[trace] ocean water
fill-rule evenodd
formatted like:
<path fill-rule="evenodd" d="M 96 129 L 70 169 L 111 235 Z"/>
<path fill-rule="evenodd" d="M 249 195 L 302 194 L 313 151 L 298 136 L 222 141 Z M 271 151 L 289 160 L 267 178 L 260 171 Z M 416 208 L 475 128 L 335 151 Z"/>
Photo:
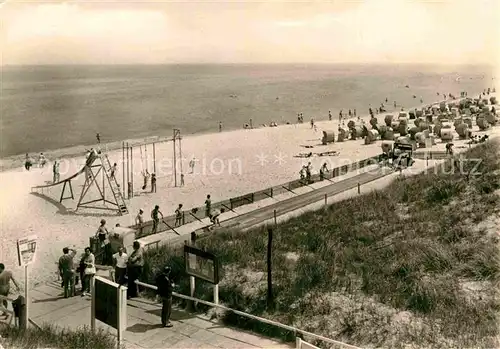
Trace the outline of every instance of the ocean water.
<path fill-rule="evenodd" d="M 0 104 L 0 159 L 21 154 L 85 145 L 96 144 L 95 134 L 99 131 L 103 143 L 153 136 L 172 136 L 172 128 L 180 128 L 183 135 L 206 132 L 217 132 L 221 120 L 224 130 L 240 128 L 252 118 L 254 126 L 261 124 L 295 122 L 297 113 L 302 112 L 307 123 L 312 116 L 317 120 L 327 119 L 329 109 L 336 119 L 340 110 L 357 109 L 358 114 L 366 114 L 370 106 L 376 107 L 388 97 L 390 112 L 394 101 L 403 106 L 409 107 L 420 104 L 420 97 L 426 104 L 438 100 L 437 92 L 459 96 L 461 91 L 468 91 L 470 95 L 492 86 L 493 69 L 485 66 L 348 65 L 177 65 L 97 66 L 2 66 Z"/>

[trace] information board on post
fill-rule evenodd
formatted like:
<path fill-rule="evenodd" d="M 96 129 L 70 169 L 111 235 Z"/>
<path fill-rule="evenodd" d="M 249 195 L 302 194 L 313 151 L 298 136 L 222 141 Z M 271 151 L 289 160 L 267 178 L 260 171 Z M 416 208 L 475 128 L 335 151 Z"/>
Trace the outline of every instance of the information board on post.
<path fill-rule="evenodd" d="M 95 329 L 95 319 L 96 319 L 116 329 L 117 331 L 118 342 L 119 346 L 123 337 L 123 332 L 126 328 L 127 312 L 127 288 L 116 283 L 99 276 L 95 276 L 92 291 L 92 299 L 91 324 L 93 329 Z"/>
<path fill-rule="evenodd" d="M 31 235 L 21 239 L 17 240 L 18 260 L 20 266 L 26 266 L 34 263 L 37 244 L 37 235 Z"/>
<path fill-rule="evenodd" d="M 215 285 L 219 284 L 219 265 L 217 257 L 214 254 L 185 244 L 184 249 L 185 263 L 186 273 L 191 276 L 207 281 Z"/>

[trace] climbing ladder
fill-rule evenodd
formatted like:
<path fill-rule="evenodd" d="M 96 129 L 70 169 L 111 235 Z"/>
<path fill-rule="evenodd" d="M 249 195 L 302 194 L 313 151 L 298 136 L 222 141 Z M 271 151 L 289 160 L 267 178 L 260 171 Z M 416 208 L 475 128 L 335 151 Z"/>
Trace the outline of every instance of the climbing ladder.
<path fill-rule="evenodd" d="M 122 195 L 117 181 L 115 177 L 111 175 L 112 167 L 107 154 L 100 154 L 96 156 L 100 159 L 101 164 L 87 164 L 85 168 L 86 179 L 82 189 L 82 192 L 77 206 L 77 210 L 81 207 L 97 209 L 112 209 L 107 207 L 89 206 L 89 204 L 102 201 L 104 204 L 108 203 L 117 206 L 120 215 L 124 215 L 129 213 L 124 199 Z M 96 187 L 100 195 L 100 197 L 91 201 L 83 202 L 82 201 L 92 186 Z M 105 194 L 105 180 L 106 178 L 110 189 L 113 194 L 115 201 L 113 202 L 106 199 Z M 102 169 L 103 180 L 102 187 L 99 184 L 97 179 Z M 93 169 L 97 169 L 95 173 Z"/>
<path fill-rule="evenodd" d="M 128 214 L 128 210 L 124 199 L 115 176 L 111 176 L 112 166 L 107 154 L 103 154 L 105 155 L 101 155 L 101 161 L 103 166 L 104 172 L 109 182 L 111 190 L 114 196 L 116 202 L 118 206 L 119 211 L 121 215 Z"/>

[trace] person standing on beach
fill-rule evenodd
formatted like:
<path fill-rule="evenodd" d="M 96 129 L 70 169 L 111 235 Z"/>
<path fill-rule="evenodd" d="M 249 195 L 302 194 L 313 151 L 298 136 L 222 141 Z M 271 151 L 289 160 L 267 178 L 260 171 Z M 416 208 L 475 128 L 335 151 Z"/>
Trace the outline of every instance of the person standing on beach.
<path fill-rule="evenodd" d="M 162 219 L 164 218 L 162 213 L 163 212 L 159 211 L 159 207 L 157 204 L 152 211 L 151 213 L 151 217 L 153 221 L 152 234 L 158 233 L 157 232 L 159 225 L 159 215 L 161 215 Z"/>
<path fill-rule="evenodd" d="M 211 217 L 211 198 L 208 194 L 205 203 L 205 216 L 207 217 Z"/>
<path fill-rule="evenodd" d="M 353 111 L 354 118 L 355 117 L 357 116 L 357 112 L 355 108 Z"/>
<path fill-rule="evenodd" d="M 9 297 L 8 296 L 10 292 L 10 282 L 12 281 L 16 288 L 17 292 L 21 291 L 20 290 L 19 284 L 17 282 L 14 278 L 12 272 L 9 271 L 5 269 L 5 265 L 2 263 L 0 263 L 0 295 L 5 297 Z M 3 307 L 6 308 L 8 304 L 6 300 L 3 300 L 2 303 Z M 5 314 L 2 311 L 2 315 Z"/>
<path fill-rule="evenodd" d="M 62 279 L 62 285 L 64 289 L 64 298 L 73 297 L 75 294 L 75 275 L 74 258 L 76 254 L 76 251 L 67 247 L 63 248 L 63 255 L 59 258 L 58 267 L 60 275 Z"/>
<path fill-rule="evenodd" d="M 31 158 L 30 158 L 28 153 L 26 153 L 25 160 L 25 169 L 29 171 L 32 165 Z"/>
<path fill-rule="evenodd" d="M 311 178 L 312 166 L 310 161 L 306 167 L 306 179 L 308 183 L 311 183 Z"/>
<path fill-rule="evenodd" d="M 100 144 L 100 135 L 98 132 L 96 135 L 97 143 Z"/>
<path fill-rule="evenodd" d="M 323 180 L 324 178 L 324 176 L 325 172 L 329 172 L 328 168 L 327 167 L 327 163 L 325 162 L 320 169 L 320 180 Z"/>
<path fill-rule="evenodd" d="M 139 209 L 139 211 L 136 217 L 135 218 L 135 224 L 138 225 L 142 225 L 144 223 L 143 212 L 145 212 L 141 209 Z"/>
<path fill-rule="evenodd" d="M 59 171 L 60 165 L 58 161 L 59 160 L 55 160 L 53 166 L 53 183 L 55 183 L 59 182 L 60 178 L 60 174 Z"/>
<path fill-rule="evenodd" d="M 165 266 L 162 273 L 156 277 L 157 294 L 161 299 L 162 303 L 161 322 L 163 327 L 171 327 L 173 326 L 170 321 L 171 312 L 172 308 L 172 297 L 173 289 L 176 285 L 170 280 L 171 267 Z"/>
<path fill-rule="evenodd" d="M 96 237 L 98 238 L 101 243 L 101 247 L 104 245 L 109 233 L 105 225 L 106 225 L 106 221 L 107 220 L 103 219 L 100 221 L 100 225 L 96 233 Z"/>
<path fill-rule="evenodd" d="M 300 180 L 304 180 L 305 178 L 306 171 L 306 167 L 304 164 L 299 172 L 300 178 Z"/>
<path fill-rule="evenodd" d="M 179 204 L 177 209 L 175 211 L 175 216 L 176 218 L 174 226 L 176 227 L 182 225 L 182 209 L 183 205 L 181 204 Z"/>
<path fill-rule="evenodd" d="M 147 169 L 145 171 L 144 169 L 141 173 L 143 177 L 143 185 L 142 190 L 146 190 L 148 181 L 150 176 L 150 175 Z"/>
<path fill-rule="evenodd" d="M 38 164 L 39 162 L 39 167 L 42 168 L 44 167 L 47 161 L 43 153 L 40 153 L 39 159 Z"/>
<path fill-rule="evenodd" d="M 315 128 L 314 127 L 314 120 L 315 119 L 311 118 L 310 125 L 311 125 L 311 129 Z"/>
<path fill-rule="evenodd" d="M 191 172 L 191 174 L 194 173 L 195 162 L 195 158 L 194 157 L 190 160 L 189 165 L 189 166 L 191 170 L 190 174 Z"/>
<path fill-rule="evenodd" d="M 180 178 L 180 186 L 184 186 L 185 182 L 184 181 L 184 175 L 185 174 L 181 173 Z"/>
<path fill-rule="evenodd" d="M 222 132 L 222 123 L 223 122 L 219 121 L 219 132 Z"/>
<path fill-rule="evenodd" d="M 332 119 L 332 115 L 330 110 L 329 112 L 329 116 L 328 114 L 329 120 L 330 122 Z"/>
<path fill-rule="evenodd" d="M 151 174 L 151 193 L 156 193 L 156 176 L 153 172 L 153 174 Z"/>

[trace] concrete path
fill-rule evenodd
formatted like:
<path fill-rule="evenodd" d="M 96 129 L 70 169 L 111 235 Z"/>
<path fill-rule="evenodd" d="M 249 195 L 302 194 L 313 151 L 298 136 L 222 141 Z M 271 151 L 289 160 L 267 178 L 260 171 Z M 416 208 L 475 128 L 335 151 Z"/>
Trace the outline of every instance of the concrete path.
<path fill-rule="evenodd" d="M 173 328 L 161 328 L 160 322 L 161 305 L 146 299 L 138 298 L 128 301 L 127 316 L 127 328 L 124 334 L 124 343 L 126 348 L 229 348 L 249 348 L 276 348 L 289 349 L 293 346 L 244 331 L 231 328 L 201 315 L 192 314 L 180 309 L 174 309 L 172 315 Z M 83 297 L 77 296 L 66 299 L 62 297 L 63 293 L 59 282 L 52 282 L 34 289 L 30 294 L 32 301 L 30 308 L 30 318 L 38 324 L 49 323 L 63 327 L 76 328 L 84 326 L 90 326 L 91 302 L 90 297 Z M 105 329 L 116 335 L 116 330 L 96 320 L 97 327 Z"/>

